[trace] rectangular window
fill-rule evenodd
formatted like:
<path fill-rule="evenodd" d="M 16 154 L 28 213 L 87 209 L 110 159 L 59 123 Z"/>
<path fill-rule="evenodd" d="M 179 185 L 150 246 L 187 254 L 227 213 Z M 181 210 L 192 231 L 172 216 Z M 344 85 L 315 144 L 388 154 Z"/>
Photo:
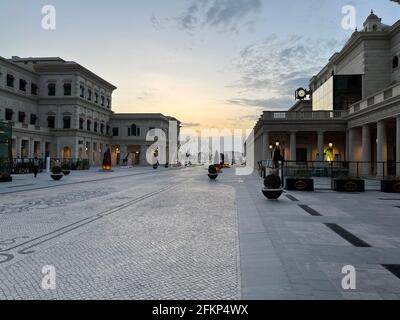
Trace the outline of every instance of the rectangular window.
<path fill-rule="evenodd" d="M 88 93 L 88 97 L 87 97 L 90 102 L 92 99 L 92 92 L 89 88 Z"/>
<path fill-rule="evenodd" d="M 84 95 L 85 89 L 83 85 L 81 85 L 80 88 L 80 97 L 83 98 L 84 98 Z"/>
<path fill-rule="evenodd" d="M 48 128 L 55 128 L 55 116 L 48 116 L 47 120 L 48 124 Z"/>
<path fill-rule="evenodd" d="M 32 125 L 36 125 L 37 120 L 37 116 L 35 114 L 31 114 L 30 117 L 30 124 Z"/>
<path fill-rule="evenodd" d="M 7 81 L 6 79 L 7 85 L 8 87 L 12 87 L 13 89 L 14 85 L 14 79 L 15 79 L 13 75 L 7 74 Z"/>
<path fill-rule="evenodd" d="M 32 83 L 31 86 L 31 94 L 33 95 L 37 95 L 38 93 L 38 89 L 37 85 Z"/>
<path fill-rule="evenodd" d="M 139 136 L 137 137 L 141 136 L 141 131 L 139 127 L 137 129 L 136 136 Z"/>
<path fill-rule="evenodd" d="M 13 117 L 14 111 L 10 109 L 6 109 L 5 112 L 5 117 L 6 121 L 12 121 Z"/>
<path fill-rule="evenodd" d="M 27 83 L 24 79 L 20 79 L 19 82 L 19 90 L 22 91 L 26 92 L 26 87 Z"/>
<path fill-rule="evenodd" d="M 95 103 L 98 103 L 98 99 L 99 97 L 98 93 L 95 93 Z"/>
<path fill-rule="evenodd" d="M 110 127 L 108 124 L 106 127 L 106 134 L 109 135 L 110 133 Z"/>
<path fill-rule="evenodd" d="M 105 99 L 104 96 L 101 96 L 101 104 L 103 107 L 105 103 Z"/>
<path fill-rule="evenodd" d="M 119 128 L 113 128 L 112 131 L 113 136 L 115 137 L 119 136 Z"/>
<path fill-rule="evenodd" d="M 65 83 L 63 87 L 64 87 L 64 96 L 71 96 L 72 92 L 72 85 L 69 83 Z"/>
<path fill-rule="evenodd" d="M 25 122 L 25 113 L 23 112 L 19 112 L 18 115 L 18 122 L 23 123 Z"/>
<path fill-rule="evenodd" d="M 84 120 L 85 119 L 81 118 L 79 120 L 79 129 L 82 130 L 84 129 Z"/>
<path fill-rule="evenodd" d="M 49 84 L 48 85 L 48 96 L 55 96 L 56 94 L 56 85 L 55 83 L 51 83 Z"/>
<path fill-rule="evenodd" d="M 111 105 L 109 104 L 111 103 L 109 97 L 107 100 L 107 108 L 110 108 Z"/>
<path fill-rule="evenodd" d="M 87 131 L 90 131 L 91 129 L 91 121 L 89 120 L 87 120 Z"/>
<path fill-rule="evenodd" d="M 63 128 L 66 129 L 70 129 L 71 127 L 71 117 L 67 116 L 66 115 L 63 119 Z"/>
<path fill-rule="evenodd" d="M 127 134 L 129 136 L 131 136 L 131 129 L 132 128 L 128 127 Z"/>
<path fill-rule="evenodd" d="M 104 134 L 104 124 L 101 124 L 100 127 L 100 133 L 103 134 Z"/>
<path fill-rule="evenodd" d="M 98 123 L 96 122 L 94 122 L 94 132 L 98 132 Z"/>

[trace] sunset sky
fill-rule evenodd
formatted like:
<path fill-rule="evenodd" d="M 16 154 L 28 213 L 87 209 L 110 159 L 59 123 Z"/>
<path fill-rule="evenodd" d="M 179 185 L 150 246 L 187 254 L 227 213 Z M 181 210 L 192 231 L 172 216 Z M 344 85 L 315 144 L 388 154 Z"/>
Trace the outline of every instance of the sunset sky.
<path fill-rule="evenodd" d="M 15 0 L 0 0 L 0 56 L 8 58 L 15 55 L 22 57 L 33 56 L 57 56 L 78 62 L 118 87 L 114 94 L 114 112 L 159 112 L 176 117 L 181 120 L 186 128 L 251 128 L 263 110 L 288 109 L 294 102 L 293 93 L 298 86 L 308 86 L 308 79 L 324 65 L 332 54 L 342 46 L 352 31 L 341 29 L 342 11 L 343 5 L 354 5 L 357 10 L 357 22 L 359 29 L 372 8 L 388 25 L 400 18 L 400 6 L 388 0 L 334 0 L 149 0 L 61 0 L 57 1 Z M 41 29 L 41 8 L 47 4 L 54 5 L 57 11 L 57 28 L 54 32 Z"/>

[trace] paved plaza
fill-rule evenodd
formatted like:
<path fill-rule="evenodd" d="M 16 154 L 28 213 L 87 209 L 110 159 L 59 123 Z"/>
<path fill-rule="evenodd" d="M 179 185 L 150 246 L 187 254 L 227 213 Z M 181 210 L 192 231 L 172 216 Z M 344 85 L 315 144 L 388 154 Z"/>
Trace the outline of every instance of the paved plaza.
<path fill-rule="evenodd" d="M 111 173 L 101 173 L 94 169 L 86 172 L 74 172 L 59 182 L 51 181 L 49 174 L 43 173 L 35 181 L 32 176 L 16 176 L 13 182 L 0 184 L 0 299 L 400 299 L 400 280 L 397 276 L 400 263 L 400 196 L 371 191 L 363 194 L 336 193 L 326 190 L 309 193 L 286 192 L 279 201 L 267 201 L 261 193 L 262 181 L 256 174 L 242 177 L 234 175 L 234 169 L 225 169 L 216 182 L 209 181 L 205 167 L 197 167 L 174 169 L 137 167 L 133 169 L 116 169 Z M 342 290 L 342 268 L 347 265 L 355 266 L 357 290 Z M 56 290 L 43 290 L 42 283 L 44 266 L 54 266 L 56 271 Z"/>

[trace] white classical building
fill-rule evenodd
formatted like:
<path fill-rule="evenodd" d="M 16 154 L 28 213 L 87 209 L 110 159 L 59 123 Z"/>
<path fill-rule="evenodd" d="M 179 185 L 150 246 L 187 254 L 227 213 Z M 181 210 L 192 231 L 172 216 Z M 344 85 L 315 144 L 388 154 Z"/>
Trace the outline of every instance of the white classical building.
<path fill-rule="evenodd" d="M 135 164 L 147 165 L 145 153 L 152 142 L 146 141 L 146 135 L 148 131 L 154 128 L 164 129 L 168 138 L 168 127 L 170 121 L 176 121 L 179 135 L 180 122 L 174 118 L 158 114 L 115 114 L 112 110 L 112 95 L 116 87 L 82 66 L 75 62 L 66 61 L 60 58 L 24 58 L 14 57 L 7 59 L 0 57 L 0 121 L 11 122 L 13 126 L 12 149 L 14 158 L 43 158 L 47 156 L 52 158 L 81 160 L 88 159 L 91 165 L 100 165 L 104 153 L 109 147 L 112 151 L 114 165 L 121 164 L 123 159 L 130 156 Z"/>
<path fill-rule="evenodd" d="M 400 174 L 400 20 L 391 26 L 383 24 L 378 16 L 371 12 L 364 24 L 363 30 L 355 31 L 342 50 L 334 54 L 324 68 L 310 80 L 309 91 L 310 100 L 299 100 L 290 110 L 281 112 L 269 111 L 263 112 L 254 129 L 255 139 L 254 143 L 256 164 L 271 157 L 270 151 L 278 141 L 282 148 L 285 160 L 300 162 L 319 161 L 356 161 L 373 162 L 362 167 L 365 175 L 381 175 L 384 167 L 387 174 Z M 383 161 L 387 165 L 380 165 Z"/>

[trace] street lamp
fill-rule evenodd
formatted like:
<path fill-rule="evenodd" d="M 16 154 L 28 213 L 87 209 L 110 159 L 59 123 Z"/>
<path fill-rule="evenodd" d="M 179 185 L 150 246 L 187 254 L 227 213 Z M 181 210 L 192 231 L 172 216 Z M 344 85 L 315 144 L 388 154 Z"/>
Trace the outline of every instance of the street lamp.
<path fill-rule="evenodd" d="M 278 147 L 280 146 L 280 142 L 278 141 L 277 140 L 275 144 L 277 148 Z"/>
<path fill-rule="evenodd" d="M 333 142 L 330 142 L 329 144 L 329 148 L 332 149 L 334 145 Z"/>

